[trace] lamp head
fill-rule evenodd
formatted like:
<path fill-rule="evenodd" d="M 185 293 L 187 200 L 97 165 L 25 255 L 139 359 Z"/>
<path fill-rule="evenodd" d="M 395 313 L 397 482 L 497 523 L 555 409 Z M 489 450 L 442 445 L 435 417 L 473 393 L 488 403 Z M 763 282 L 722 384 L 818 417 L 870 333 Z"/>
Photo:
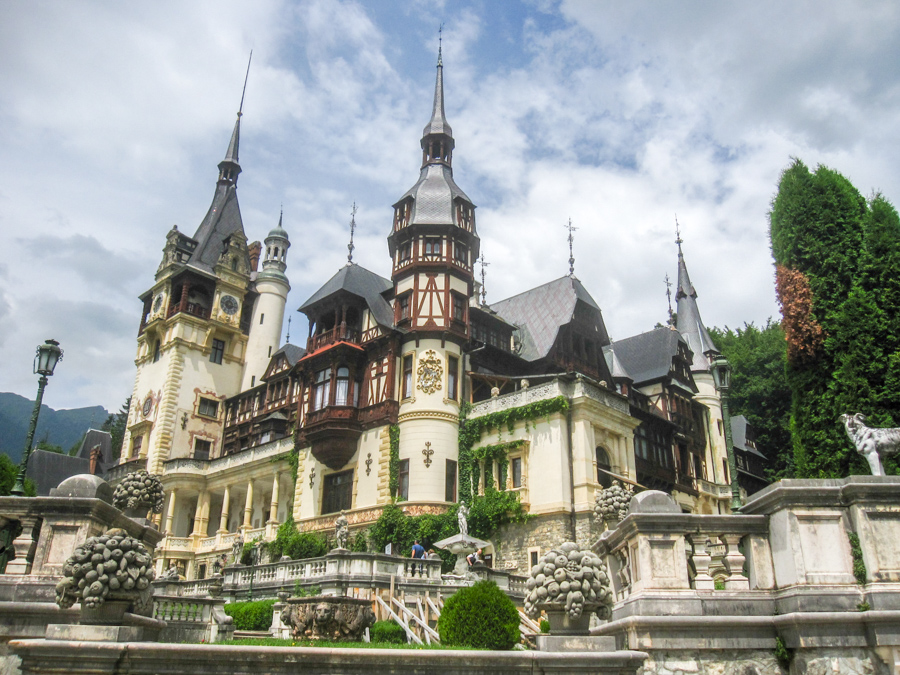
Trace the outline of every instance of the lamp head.
<path fill-rule="evenodd" d="M 52 376 L 57 363 L 63 359 L 63 351 L 59 346 L 58 340 L 48 339 L 45 343 L 37 348 L 34 364 L 34 373 L 44 376 Z"/>
<path fill-rule="evenodd" d="M 716 387 L 720 392 L 725 393 L 729 388 L 732 368 L 730 364 L 724 356 L 718 355 L 713 360 L 711 364 L 713 378 Z"/>

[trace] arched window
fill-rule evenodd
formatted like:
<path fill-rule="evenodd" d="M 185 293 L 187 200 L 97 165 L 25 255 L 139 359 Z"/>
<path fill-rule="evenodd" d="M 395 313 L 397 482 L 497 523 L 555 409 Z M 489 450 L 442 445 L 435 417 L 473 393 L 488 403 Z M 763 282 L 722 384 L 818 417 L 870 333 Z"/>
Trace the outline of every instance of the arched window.
<path fill-rule="evenodd" d="M 335 394 L 335 406 L 344 406 L 348 405 L 349 384 L 349 370 L 345 367 L 340 367 L 337 371 Z"/>
<path fill-rule="evenodd" d="M 612 476 L 607 472 L 611 471 L 611 464 L 608 452 L 602 446 L 598 446 L 596 450 L 597 476 L 597 481 L 605 488 L 610 487 L 612 482 Z"/>

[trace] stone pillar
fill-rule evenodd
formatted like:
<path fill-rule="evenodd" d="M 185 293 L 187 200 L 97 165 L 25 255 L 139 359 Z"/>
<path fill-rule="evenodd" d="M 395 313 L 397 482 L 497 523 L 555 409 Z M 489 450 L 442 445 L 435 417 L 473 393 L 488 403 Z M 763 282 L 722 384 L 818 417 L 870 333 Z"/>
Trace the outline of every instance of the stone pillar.
<path fill-rule="evenodd" d="M 245 529 L 250 529 L 251 525 L 253 501 L 253 480 L 248 481 L 243 523 L 242 527 Z"/>
<path fill-rule="evenodd" d="M 30 575 L 36 551 L 38 535 L 42 521 L 37 516 L 24 516 L 18 519 L 22 527 L 21 533 L 13 542 L 15 558 L 7 563 L 5 574 L 14 575 Z"/>
<path fill-rule="evenodd" d="M 273 480 L 272 493 L 270 505 L 269 519 L 268 523 L 273 524 L 277 523 L 277 514 L 279 503 L 280 474 L 276 472 Z"/>
<path fill-rule="evenodd" d="M 209 516 L 211 496 L 207 490 L 201 493 L 198 511 L 200 512 L 200 534 L 204 537 L 208 536 L 208 532 Z"/>
<path fill-rule="evenodd" d="M 173 536 L 173 521 L 176 498 L 176 492 L 173 488 L 169 493 L 168 505 L 166 513 L 166 517 L 165 534 L 169 536 Z"/>
<path fill-rule="evenodd" d="M 222 511 L 221 512 L 219 528 L 216 534 L 223 534 L 227 533 L 230 505 L 230 486 L 226 486 L 224 491 Z"/>
<path fill-rule="evenodd" d="M 725 582 L 725 586 L 726 590 L 749 590 L 749 581 L 747 577 L 743 575 L 743 568 L 746 557 L 740 551 L 738 547 L 742 536 L 738 534 L 722 534 L 721 539 L 726 546 L 727 552 L 723 559 L 723 564 L 730 575 Z"/>
<path fill-rule="evenodd" d="M 198 495 L 194 514 L 193 526 L 190 535 L 193 536 L 202 536 L 202 507 L 204 498 L 207 493 L 204 491 Z"/>
<path fill-rule="evenodd" d="M 707 542 L 707 535 L 702 533 L 689 535 L 691 542 L 693 551 L 692 556 L 692 562 L 695 570 L 694 585 L 694 590 L 714 590 L 715 586 L 714 580 L 709 574 L 709 569 L 711 561 L 711 557 L 708 551 Z"/>

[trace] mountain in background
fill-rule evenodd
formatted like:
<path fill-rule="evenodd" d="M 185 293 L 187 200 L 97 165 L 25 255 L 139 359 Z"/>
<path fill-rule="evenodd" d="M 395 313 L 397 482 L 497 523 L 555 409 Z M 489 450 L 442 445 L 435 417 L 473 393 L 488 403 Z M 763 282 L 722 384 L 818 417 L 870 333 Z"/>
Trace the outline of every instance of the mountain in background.
<path fill-rule="evenodd" d="M 90 427 L 100 428 L 110 414 L 101 406 L 96 406 L 66 410 L 54 410 L 42 404 L 34 443 L 44 440 L 51 444 L 60 446 L 66 453 Z M 0 451 L 8 455 L 16 464 L 20 461 L 34 405 L 34 401 L 13 393 L 0 393 Z"/>

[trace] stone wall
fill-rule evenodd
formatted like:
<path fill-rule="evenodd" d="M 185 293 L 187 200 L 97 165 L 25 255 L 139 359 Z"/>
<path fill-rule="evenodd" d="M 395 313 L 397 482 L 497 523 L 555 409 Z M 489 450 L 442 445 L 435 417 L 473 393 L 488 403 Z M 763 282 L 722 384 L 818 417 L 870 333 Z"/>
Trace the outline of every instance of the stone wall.
<path fill-rule="evenodd" d="M 779 665 L 773 651 L 756 650 L 655 650 L 649 652 L 649 657 L 640 671 L 640 675 L 787 675 L 786 671 Z"/>
<path fill-rule="evenodd" d="M 501 528 L 492 538 L 494 549 L 494 568 L 505 569 L 515 574 L 526 575 L 530 572 L 529 550 L 539 549 L 539 556 L 552 548 L 572 539 L 573 534 L 571 518 L 567 515 L 554 514 L 545 516 L 535 516 L 523 524 L 512 523 Z"/>

